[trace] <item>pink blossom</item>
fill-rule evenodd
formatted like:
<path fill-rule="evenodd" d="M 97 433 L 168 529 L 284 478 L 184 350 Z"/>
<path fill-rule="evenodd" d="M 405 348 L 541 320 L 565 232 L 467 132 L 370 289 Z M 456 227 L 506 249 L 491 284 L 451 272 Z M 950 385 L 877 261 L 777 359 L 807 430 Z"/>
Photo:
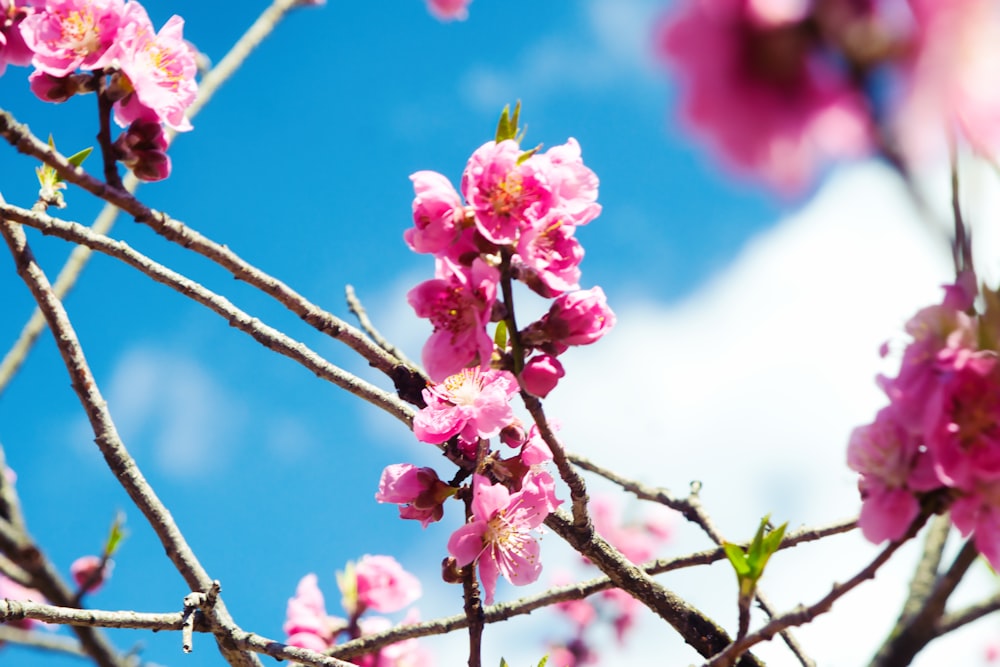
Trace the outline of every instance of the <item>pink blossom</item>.
<path fill-rule="evenodd" d="M 795 191 L 806 185 L 819 163 L 827 159 L 862 155 L 872 143 L 865 103 L 835 62 L 822 58 L 822 44 L 796 12 L 773 11 L 762 3 L 743 0 L 686 0 L 661 27 L 657 37 L 659 53 L 681 78 L 683 119 L 692 130 L 711 142 L 728 165 L 739 171 L 756 174 L 785 191 Z"/>
<path fill-rule="evenodd" d="M 442 254 L 458 240 L 465 215 L 460 196 L 446 177 L 434 171 L 418 171 L 410 176 L 416 195 L 412 205 L 415 227 L 405 230 L 404 239 L 411 249 L 419 253 Z"/>
<path fill-rule="evenodd" d="M 477 258 L 469 268 L 461 267 L 447 260 L 442 262 L 444 276 L 421 283 L 408 293 L 407 300 L 418 316 L 430 319 L 434 330 L 423 349 L 422 360 L 432 380 L 439 382 L 474 363 L 484 368 L 488 367 L 493 351 L 493 342 L 486 330 L 496 298 L 499 271 Z"/>
<path fill-rule="evenodd" d="M 477 229 L 490 242 L 503 245 L 516 243 L 522 229 L 545 216 L 552 205 L 553 196 L 543 173 L 538 167 L 541 163 L 532 157 L 518 164 L 522 151 L 514 140 L 505 140 L 498 144 L 492 141 L 485 144 L 476 150 L 470 158 L 462 177 L 461 190 L 466 200 L 473 208 Z"/>
<path fill-rule="evenodd" d="M 977 483 L 974 489 L 957 499 L 950 508 L 952 521 L 964 537 L 974 533 L 974 545 L 996 571 L 1000 568 L 1000 482 L 994 481 L 987 483 Z"/>
<path fill-rule="evenodd" d="M 324 598 L 317 584 L 317 575 L 310 573 L 302 578 L 297 587 L 295 596 L 288 601 L 285 623 L 282 628 L 288 637 L 287 644 L 324 652 L 333 642 L 334 632 L 326 612 Z"/>
<path fill-rule="evenodd" d="M 388 646 L 380 650 L 375 654 L 364 655 L 355 659 L 356 663 L 364 667 L 431 667 L 433 662 L 429 653 L 416 639 L 408 639 Z M 389 619 L 382 617 L 368 617 L 359 620 L 359 625 L 362 636 L 380 633 L 392 628 L 393 624 Z M 411 625 L 419 622 L 419 615 L 416 611 L 411 609 L 400 625 Z"/>
<path fill-rule="evenodd" d="M 497 579 L 501 575 L 514 585 L 524 585 L 534 582 L 540 574 L 539 545 L 531 531 L 538 528 L 551 511 L 562 502 L 555 499 L 550 485 L 537 482 L 533 477 L 542 473 L 528 473 L 520 491 L 512 493 L 502 484 L 492 484 L 485 476 L 473 475 L 472 517 L 469 522 L 455 531 L 448 542 L 448 550 L 461 568 L 472 563 L 477 563 L 487 605 L 493 603 Z"/>
<path fill-rule="evenodd" d="M 60 77 L 54 76 L 40 70 L 36 70 L 28 76 L 30 90 L 42 101 L 57 103 L 61 103 L 66 101 L 76 94 L 89 91 L 89 76 L 85 75 L 86 82 L 80 81 L 80 75 L 71 75 Z"/>
<path fill-rule="evenodd" d="M 628 593 L 620 589 L 615 588 L 602 591 L 601 596 L 618 609 L 613 617 L 612 624 L 615 630 L 616 638 L 620 645 L 624 645 L 628 633 L 635 624 L 639 613 L 642 608 L 642 604 Z"/>
<path fill-rule="evenodd" d="M 552 147 L 539 157 L 548 162 L 545 172 L 553 194 L 553 207 L 562 211 L 568 222 L 574 225 L 584 225 L 596 218 L 601 212 L 601 206 L 596 203 L 599 181 L 594 172 L 583 164 L 580 146 L 574 138 L 569 138 L 566 144 Z"/>
<path fill-rule="evenodd" d="M 597 612 L 592 603 L 585 599 L 562 601 L 554 605 L 555 609 L 570 620 L 580 630 L 592 624 L 597 618 Z M 572 577 L 566 572 L 560 571 L 553 577 L 552 586 L 557 587 L 566 586 L 572 582 Z"/>
<path fill-rule="evenodd" d="M 546 315 L 538 322 L 529 325 L 525 331 L 523 338 L 526 343 L 537 346 L 551 344 L 557 354 L 565 351 L 566 347 L 592 344 L 604 336 L 616 324 L 616 317 L 607 304 L 605 294 L 599 286 L 588 290 L 581 290 L 561 295 L 555 299 Z"/>
<path fill-rule="evenodd" d="M 517 244 L 517 253 L 512 260 L 518 279 L 525 283 L 540 295 L 549 298 L 570 290 L 579 289 L 580 265 L 585 252 L 573 235 L 576 227 L 563 220 L 562 210 L 553 210 L 548 216 L 524 229 Z"/>
<path fill-rule="evenodd" d="M 891 408 L 883 408 L 872 424 L 853 430 L 848 448 L 848 466 L 860 474 L 859 487 L 863 502 L 859 525 L 865 537 L 874 543 L 901 538 L 919 513 L 919 503 L 915 492 L 938 486 L 931 473 L 915 474 L 918 466 L 925 470 L 930 464 L 929 457 L 921 450 L 920 441 L 907 431 Z"/>
<path fill-rule="evenodd" d="M 1000 8 L 994 0 L 910 0 L 917 26 L 913 58 L 907 67 L 908 90 L 898 115 L 899 129 L 904 147 L 912 158 L 926 158 L 936 149 L 943 149 L 948 131 L 954 129 L 962 133 L 977 150 L 996 155 L 1000 148 L 1000 88 L 995 84 L 1000 78 Z"/>
<path fill-rule="evenodd" d="M 521 374 L 521 380 L 526 391 L 535 396 L 544 398 L 554 389 L 560 379 L 565 376 L 565 370 L 556 357 L 546 354 L 538 354 L 533 356 L 526 362 Z"/>
<path fill-rule="evenodd" d="M 517 382 L 509 372 L 492 369 L 483 371 L 478 368 L 465 369 L 439 383 L 423 390 L 423 396 L 427 405 L 414 416 L 413 431 L 419 441 L 434 444 L 441 444 L 457 434 L 464 442 L 474 444 L 480 439 L 492 438 L 515 420 L 510 400 L 518 391 Z"/>
<path fill-rule="evenodd" d="M 113 53 L 133 92 L 115 105 L 116 120 L 124 126 L 138 119 L 147 117 L 150 111 L 161 122 L 178 131 L 186 131 L 192 128 L 185 112 L 197 96 L 195 77 L 197 73 L 196 56 L 193 48 L 183 38 L 183 19 L 176 15 L 171 17 L 159 32 L 154 34 L 153 27 L 144 8 L 134 0 L 127 5 L 122 28 Z"/>
<path fill-rule="evenodd" d="M 471 0 L 427 0 L 428 10 L 437 18 L 442 21 L 457 20 L 465 20 L 468 16 L 467 7 L 471 2 Z"/>
<path fill-rule="evenodd" d="M 621 517 L 621 512 L 609 496 L 595 495 L 588 504 L 594 526 L 598 533 L 634 563 L 640 564 L 654 557 L 657 546 L 673 533 L 655 533 L 648 530 L 641 524 L 626 524 Z"/>
<path fill-rule="evenodd" d="M 375 555 L 365 555 L 359 560 L 354 569 L 356 580 L 358 600 L 362 609 L 368 608 L 385 613 L 395 612 L 410 604 L 420 597 L 422 590 L 419 580 L 407 571 L 391 556 Z"/>
<path fill-rule="evenodd" d="M 20 29 L 24 42 L 34 55 L 31 62 L 36 69 L 57 77 L 67 76 L 79 69 L 95 70 L 109 65 L 116 54 L 112 48 L 119 37 L 119 31 L 126 9 L 123 0 L 48 0 L 23 20 Z M 139 5 L 133 1 L 129 5 Z"/>
<path fill-rule="evenodd" d="M 79 589 L 83 590 L 86 585 L 86 592 L 97 592 L 103 585 L 110 575 L 113 568 L 113 561 L 107 560 L 101 568 L 102 561 L 101 557 L 94 555 L 87 555 L 76 559 L 70 566 L 70 571 L 74 581 Z"/>
<path fill-rule="evenodd" d="M 26 16 L 33 10 L 17 0 L 0 0 L 0 76 L 5 72 L 7 65 L 23 66 L 31 62 L 33 54 L 25 43 L 20 30 L 21 24 Z"/>
<path fill-rule="evenodd" d="M 410 464 L 395 464 L 386 467 L 383 471 L 375 498 L 380 503 L 398 503 L 400 518 L 419 520 L 423 527 L 442 518 L 443 514 L 443 501 L 453 495 L 454 489 L 439 480 L 436 472 L 430 468 L 418 468 Z"/>

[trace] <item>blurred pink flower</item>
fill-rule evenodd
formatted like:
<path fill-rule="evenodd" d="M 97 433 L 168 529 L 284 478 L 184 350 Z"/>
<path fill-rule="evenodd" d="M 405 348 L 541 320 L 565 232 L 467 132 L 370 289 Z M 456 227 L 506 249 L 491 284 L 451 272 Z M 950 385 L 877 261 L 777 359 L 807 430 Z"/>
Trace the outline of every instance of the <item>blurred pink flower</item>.
<path fill-rule="evenodd" d="M 26 45 L 19 29 L 24 19 L 34 9 L 25 6 L 23 0 L 0 0 L 0 76 L 5 72 L 7 65 L 23 66 L 30 63 L 34 54 Z"/>
<path fill-rule="evenodd" d="M 102 559 L 95 555 L 87 555 L 76 559 L 70 566 L 71 575 L 78 588 L 82 590 L 90 582 L 90 586 L 85 591 L 93 593 L 98 591 L 109 577 L 113 568 L 113 561 L 108 560 L 98 575 Z"/>
<path fill-rule="evenodd" d="M 46 603 L 46 599 L 37 591 L 26 587 L 0 574 L 0 599 L 18 600 L 42 603 Z M 33 619 L 25 619 L 7 622 L 14 626 L 23 629 L 30 629 L 45 625 L 41 622 Z"/>
<path fill-rule="evenodd" d="M 820 46 L 802 16 L 806 3 L 777 3 L 758 0 L 685 0 L 662 25 L 657 36 L 659 54 L 677 74 L 682 88 L 681 114 L 692 131 L 712 143 L 726 163 L 737 171 L 757 175 L 785 192 L 796 192 L 808 183 L 819 164 L 832 158 L 853 157 L 866 153 L 872 142 L 865 102 L 833 61 L 820 57 Z"/>
<path fill-rule="evenodd" d="M 477 563 L 487 605 L 493 603 L 497 579 L 501 575 L 514 585 L 524 585 L 534 582 L 540 574 L 539 545 L 531 531 L 538 528 L 554 507 L 562 502 L 555 499 L 550 484 L 538 484 L 534 477 L 545 473 L 529 473 L 525 478 L 520 491 L 512 493 L 501 484 L 492 484 L 485 476 L 473 475 L 472 519 L 453 533 L 448 543 L 448 550 L 461 568 L 472 563 Z"/>
<path fill-rule="evenodd" d="M 323 652 L 332 644 L 334 635 L 329 618 L 326 613 L 324 598 L 317 584 L 317 575 L 310 573 L 302 578 L 297 587 L 295 596 L 288 601 L 285 623 L 282 627 L 288 638 L 285 642 L 290 645 Z"/>
<path fill-rule="evenodd" d="M 472 0 L 427 0 L 428 9 L 434 16 L 440 20 L 465 20 L 468 16 L 467 8 Z"/>
<path fill-rule="evenodd" d="M 395 612 L 410 604 L 420 597 L 422 593 L 421 584 L 415 576 L 404 570 L 400 564 L 391 556 L 379 555 L 365 555 L 357 563 L 354 568 L 357 584 L 357 596 L 362 610 L 366 608 L 385 613 Z"/>

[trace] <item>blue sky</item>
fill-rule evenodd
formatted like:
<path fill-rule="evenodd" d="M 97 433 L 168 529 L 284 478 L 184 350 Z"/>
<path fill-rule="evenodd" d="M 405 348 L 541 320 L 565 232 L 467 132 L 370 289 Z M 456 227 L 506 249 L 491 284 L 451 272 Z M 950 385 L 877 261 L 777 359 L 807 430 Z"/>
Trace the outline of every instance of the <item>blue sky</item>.
<path fill-rule="evenodd" d="M 259 49 L 171 149 L 174 172 L 166 182 L 142 186 L 139 198 L 200 230 L 345 319 L 344 284 L 353 284 L 378 324 L 416 356 L 428 327 L 408 313 L 402 295 L 432 272 L 431 260 L 410 253 L 401 238 L 410 221 L 411 172 L 433 168 L 458 181 L 468 155 L 491 136 L 501 106 L 521 99 L 528 143 L 560 144 L 573 135 L 600 181 L 603 215 L 578 234 L 586 249 L 582 283 L 603 286 L 621 321 L 606 350 L 580 350 L 567 361 L 573 388 L 552 395 L 571 445 L 603 461 L 624 459 L 635 474 L 678 488 L 718 472 L 720 520 L 740 537 L 766 512 L 789 515 L 794 524 L 841 518 L 856 510 L 852 476 L 842 463 L 846 434 L 879 406 L 872 382 L 877 348 L 947 277 L 947 258 L 921 230 L 891 174 L 873 164 L 837 174 L 815 200 L 781 201 L 749 184 L 731 181 L 671 120 L 675 91 L 649 55 L 649 30 L 665 3 L 652 0 L 475 0 L 466 23 L 438 24 L 418 0 L 387 3 L 340 3 L 298 11 Z M 126 442 L 213 577 L 222 580 L 226 602 L 243 628 L 280 639 L 286 601 L 302 574 L 318 572 L 331 614 L 338 608 L 333 572 L 365 553 L 391 553 L 410 569 L 430 576 L 443 554 L 448 526 L 421 529 L 371 500 L 382 466 L 401 461 L 437 462 L 405 429 L 284 358 L 273 355 L 208 311 L 108 258 L 96 257 L 66 304 Z M 148 527 L 104 468 L 50 337 L 45 337 L 0 402 L 0 435 L 34 534 L 58 567 L 97 549 L 116 510 L 126 511 L 130 533 L 110 586 L 89 601 L 98 608 L 177 610 L 186 591 Z M 128 220 L 120 220 L 113 235 L 230 297 L 235 303 L 355 372 L 372 377 L 344 348 L 308 328 L 274 302 Z M 46 106 L 27 93 L 27 69 L 11 68 L 0 80 L 0 105 L 68 153 L 93 143 L 93 98 Z M 265 5 L 148 1 L 154 23 L 182 14 L 188 38 L 215 62 Z M 0 258 L 0 346 L 12 342 L 34 304 L 11 267 Z M 36 191 L 31 160 L 0 149 L 0 189 L 8 202 L 30 207 Z M 179 635 L 113 634 L 121 648 L 142 642 L 144 658 L 168 665 L 178 661 Z M 460 592 L 430 579 L 424 616 L 460 610 Z M 36 252 L 53 276 L 70 249 L 59 240 L 30 236 Z M 89 223 L 99 207 L 71 188 L 63 217 Z M 203 637 L 187 665 L 219 664 L 212 642 Z M 817 419 L 823 422 L 822 451 L 803 445 Z M 637 447 L 630 456 L 606 454 L 607 442 Z M 735 503 L 721 489 L 743 489 L 748 501 Z M 711 572 L 725 596 L 728 572 Z M 856 543 L 858 558 L 871 558 L 871 546 Z M 845 322 L 860 307 L 865 326 Z M 762 476 L 733 475 L 763 465 Z M 825 399 L 805 401 L 815 385 Z M 819 494 L 814 479 L 832 484 Z"/>

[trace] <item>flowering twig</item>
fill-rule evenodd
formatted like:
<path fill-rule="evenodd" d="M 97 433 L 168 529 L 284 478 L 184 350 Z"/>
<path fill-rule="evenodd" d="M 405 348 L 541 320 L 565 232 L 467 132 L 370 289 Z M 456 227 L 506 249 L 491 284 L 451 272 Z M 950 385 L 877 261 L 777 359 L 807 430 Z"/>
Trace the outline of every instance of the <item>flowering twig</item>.
<path fill-rule="evenodd" d="M 168 556 L 192 590 L 208 590 L 212 584 L 211 579 L 190 548 L 170 514 L 148 483 L 122 442 L 84 355 L 78 339 L 62 304 L 54 294 L 47 278 L 36 262 L 20 224 L 0 219 L 0 230 L 14 258 L 18 273 L 25 282 L 45 316 L 71 378 L 71 383 L 91 424 L 97 444 L 110 468 L 136 506 L 145 516 L 162 543 Z M 223 629 L 216 627 L 219 649 L 233 666 L 259 665 L 259 661 L 250 654 L 231 648 L 231 638 L 224 635 Z M 229 618 L 220 599 L 216 608 L 221 618 Z"/>
<path fill-rule="evenodd" d="M 865 581 L 874 578 L 879 568 L 905 543 L 915 535 L 927 520 L 929 513 L 923 512 L 914 521 L 905 535 L 898 540 L 893 541 L 874 558 L 871 563 L 843 584 L 834 584 L 830 592 L 814 604 L 808 606 L 800 605 L 792 611 L 773 618 L 757 631 L 732 644 L 703 664 L 703 667 L 731 667 L 748 650 L 758 643 L 768 640 L 782 630 L 791 627 L 800 626 L 810 622 L 818 616 L 829 611 L 836 601 Z"/>
<path fill-rule="evenodd" d="M 118 259 L 137 269 L 155 281 L 165 285 L 200 303 L 224 318 L 234 327 L 248 334 L 266 347 L 298 362 L 318 376 L 379 407 L 409 426 L 412 421 L 412 409 L 393 395 L 333 365 L 308 347 L 244 312 L 223 297 L 136 251 L 123 242 L 96 233 L 91 229 L 78 223 L 63 221 L 44 214 L 0 203 L 0 216 L 38 229 L 44 234 L 56 236 L 88 247 Z"/>
<path fill-rule="evenodd" d="M 695 481 L 691 485 L 691 491 L 686 499 L 675 498 L 667 489 L 649 487 L 634 480 L 628 479 L 585 458 L 574 454 L 568 454 L 568 458 L 573 464 L 603 477 L 617 484 L 640 499 L 658 502 L 679 512 L 688 520 L 699 526 L 715 544 L 720 545 L 724 542 L 724 538 L 701 503 L 700 496 L 701 483 Z M 781 637 L 803 667 L 814 667 L 815 663 L 807 656 L 795 637 L 789 631 L 781 631 Z M 762 591 L 757 590 L 755 595 L 761 609 L 770 617 L 775 615 L 774 607 Z M 741 620 L 744 615 L 741 609 Z"/>
<path fill-rule="evenodd" d="M 187 110 L 187 118 L 193 118 L 211 99 L 222 84 L 231 77 L 256 47 L 267 37 L 290 10 L 297 6 L 309 4 L 300 0 L 275 0 L 256 20 L 231 48 L 221 61 L 205 75 L 200 84 L 197 97 Z M 0 363 L 0 396 L 26 358 L 45 325 L 44 315 L 36 308 L 13 345 Z M 55 293 L 61 300 L 74 285 L 90 256 L 91 250 L 84 246 L 75 247 L 58 275 L 53 287 Z M 91 228 L 99 234 L 105 234 L 113 227 L 120 210 L 111 204 L 106 204 L 95 220 Z M 128 172 L 120 188 L 133 194 L 140 183 L 133 173 Z M 169 127 L 166 132 L 167 142 L 171 141 L 177 133 Z"/>

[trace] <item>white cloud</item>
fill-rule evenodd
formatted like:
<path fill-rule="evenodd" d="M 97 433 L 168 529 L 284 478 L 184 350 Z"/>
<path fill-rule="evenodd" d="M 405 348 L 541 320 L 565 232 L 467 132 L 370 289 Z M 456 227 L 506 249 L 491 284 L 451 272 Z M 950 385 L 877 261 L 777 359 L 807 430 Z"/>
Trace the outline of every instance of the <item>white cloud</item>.
<path fill-rule="evenodd" d="M 884 167 L 870 163 L 836 172 L 810 205 L 753 241 L 735 262 L 683 302 L 672 307 L 650 302 L 613 303 L 620 320 L 614 332 L 596 345 L 571 352 L 566 358 L 567 378 L 547 402 L 548 413 L 564 425 L 561 433 L 569 448 L 629 476 L 683 493 L 692 479 L 703 481 L 702 499 L 724 533 L 734 540 L 749 538 L 761 516 L 768 513 L 795 528 L 850 517 L 859 507 L 855 477 L 844 464 L 849 430 L 870 420 L 885 400 L 874 385 L 874 374 L 886 368 L 877 351 L 884 339 L 899 338 L 903 323 L 920 307 L 940 300 L 939 285 L 951 279 L 950 256 L 939 235 L 921 221 L 894 175 Z M 919 546 L 913 543 L 876 577 L 836 605 L 833 612 L 796 631 L 806 650 L 823 665 L 865 665 L 895 620 Z M 781 611 L 820 599 L 835 581 L 844 581 L 874 557 L 878 549 L 854 533 L 778 554 L 763 585 Z M 660 580 L 730 627 L 735 623 L 735 588 L 732 573 L 723 564 L 665 575 Z M 609 646 L 601 664 L 688 664 L 698 657 L 649 618 L 626 650 Z M 536 664 L 542 649 L 534 639 L 552 632 L 552 625 L 538 616 L 489 627 L 486 634 L 491 663 L 503 653 L 511 665 Z M 914 665 L 979 664 L 986 641 L 995 636 L 995 621 L 986 620 L 930 645 Z M 687 527 L 668 553 L 679 554 L 708 546 L 693 527 Z M 543 546 L 547 571 L 572 561 L 552 535 Z M 797 664 L 777 641 L 757 651 L 773 667 Z M 968 208 L 970 216 L 989 219 L 997 200 L 994 192 Z M 964 590 L 966 601 L 995 587 L 981 571 Z M 980 266 L 997 266 L 997 256 L 981 255 Z M 499 599 L 511 599 L 519 590 L 506 587 Z M 448 650 L 463 651 L 459 636 Z"/>
<path fill-rule="evenodd" d="M 651 0 L 588 0 L 578 3 L 580 11 L 576 24 L 561 32 L 553 33 L 512 58 L 512 67 L 503 70 L 479 65 L 472 68 L 466 75 L 462 87 L 474 107 L 493 110 L 514 99 L 524 98 L 535 99 L 544 95 L 559 94 L 567 89 L 590 90 L 607 87 L 623 80 L 633 83 L 649 77 L 655 70 L 651 55 L 651 32 L 655 19 L 662 10 L 662 4 Z"/>
<path fill-rule="evenodd" d="M 210 474 L 226 463 L 247 419 L 247 409 L 234 397 L 198 362 L 191 357 L 145 347 L 135 347 L 128 350 L 119 358 L 108 384 L 107 397 L 109 408 L 124 441 L 132 450 L 141 450 L 146 443 L 150 444 L 154 463 L 159 470 L 176 477 L 200 477 Z"/>

